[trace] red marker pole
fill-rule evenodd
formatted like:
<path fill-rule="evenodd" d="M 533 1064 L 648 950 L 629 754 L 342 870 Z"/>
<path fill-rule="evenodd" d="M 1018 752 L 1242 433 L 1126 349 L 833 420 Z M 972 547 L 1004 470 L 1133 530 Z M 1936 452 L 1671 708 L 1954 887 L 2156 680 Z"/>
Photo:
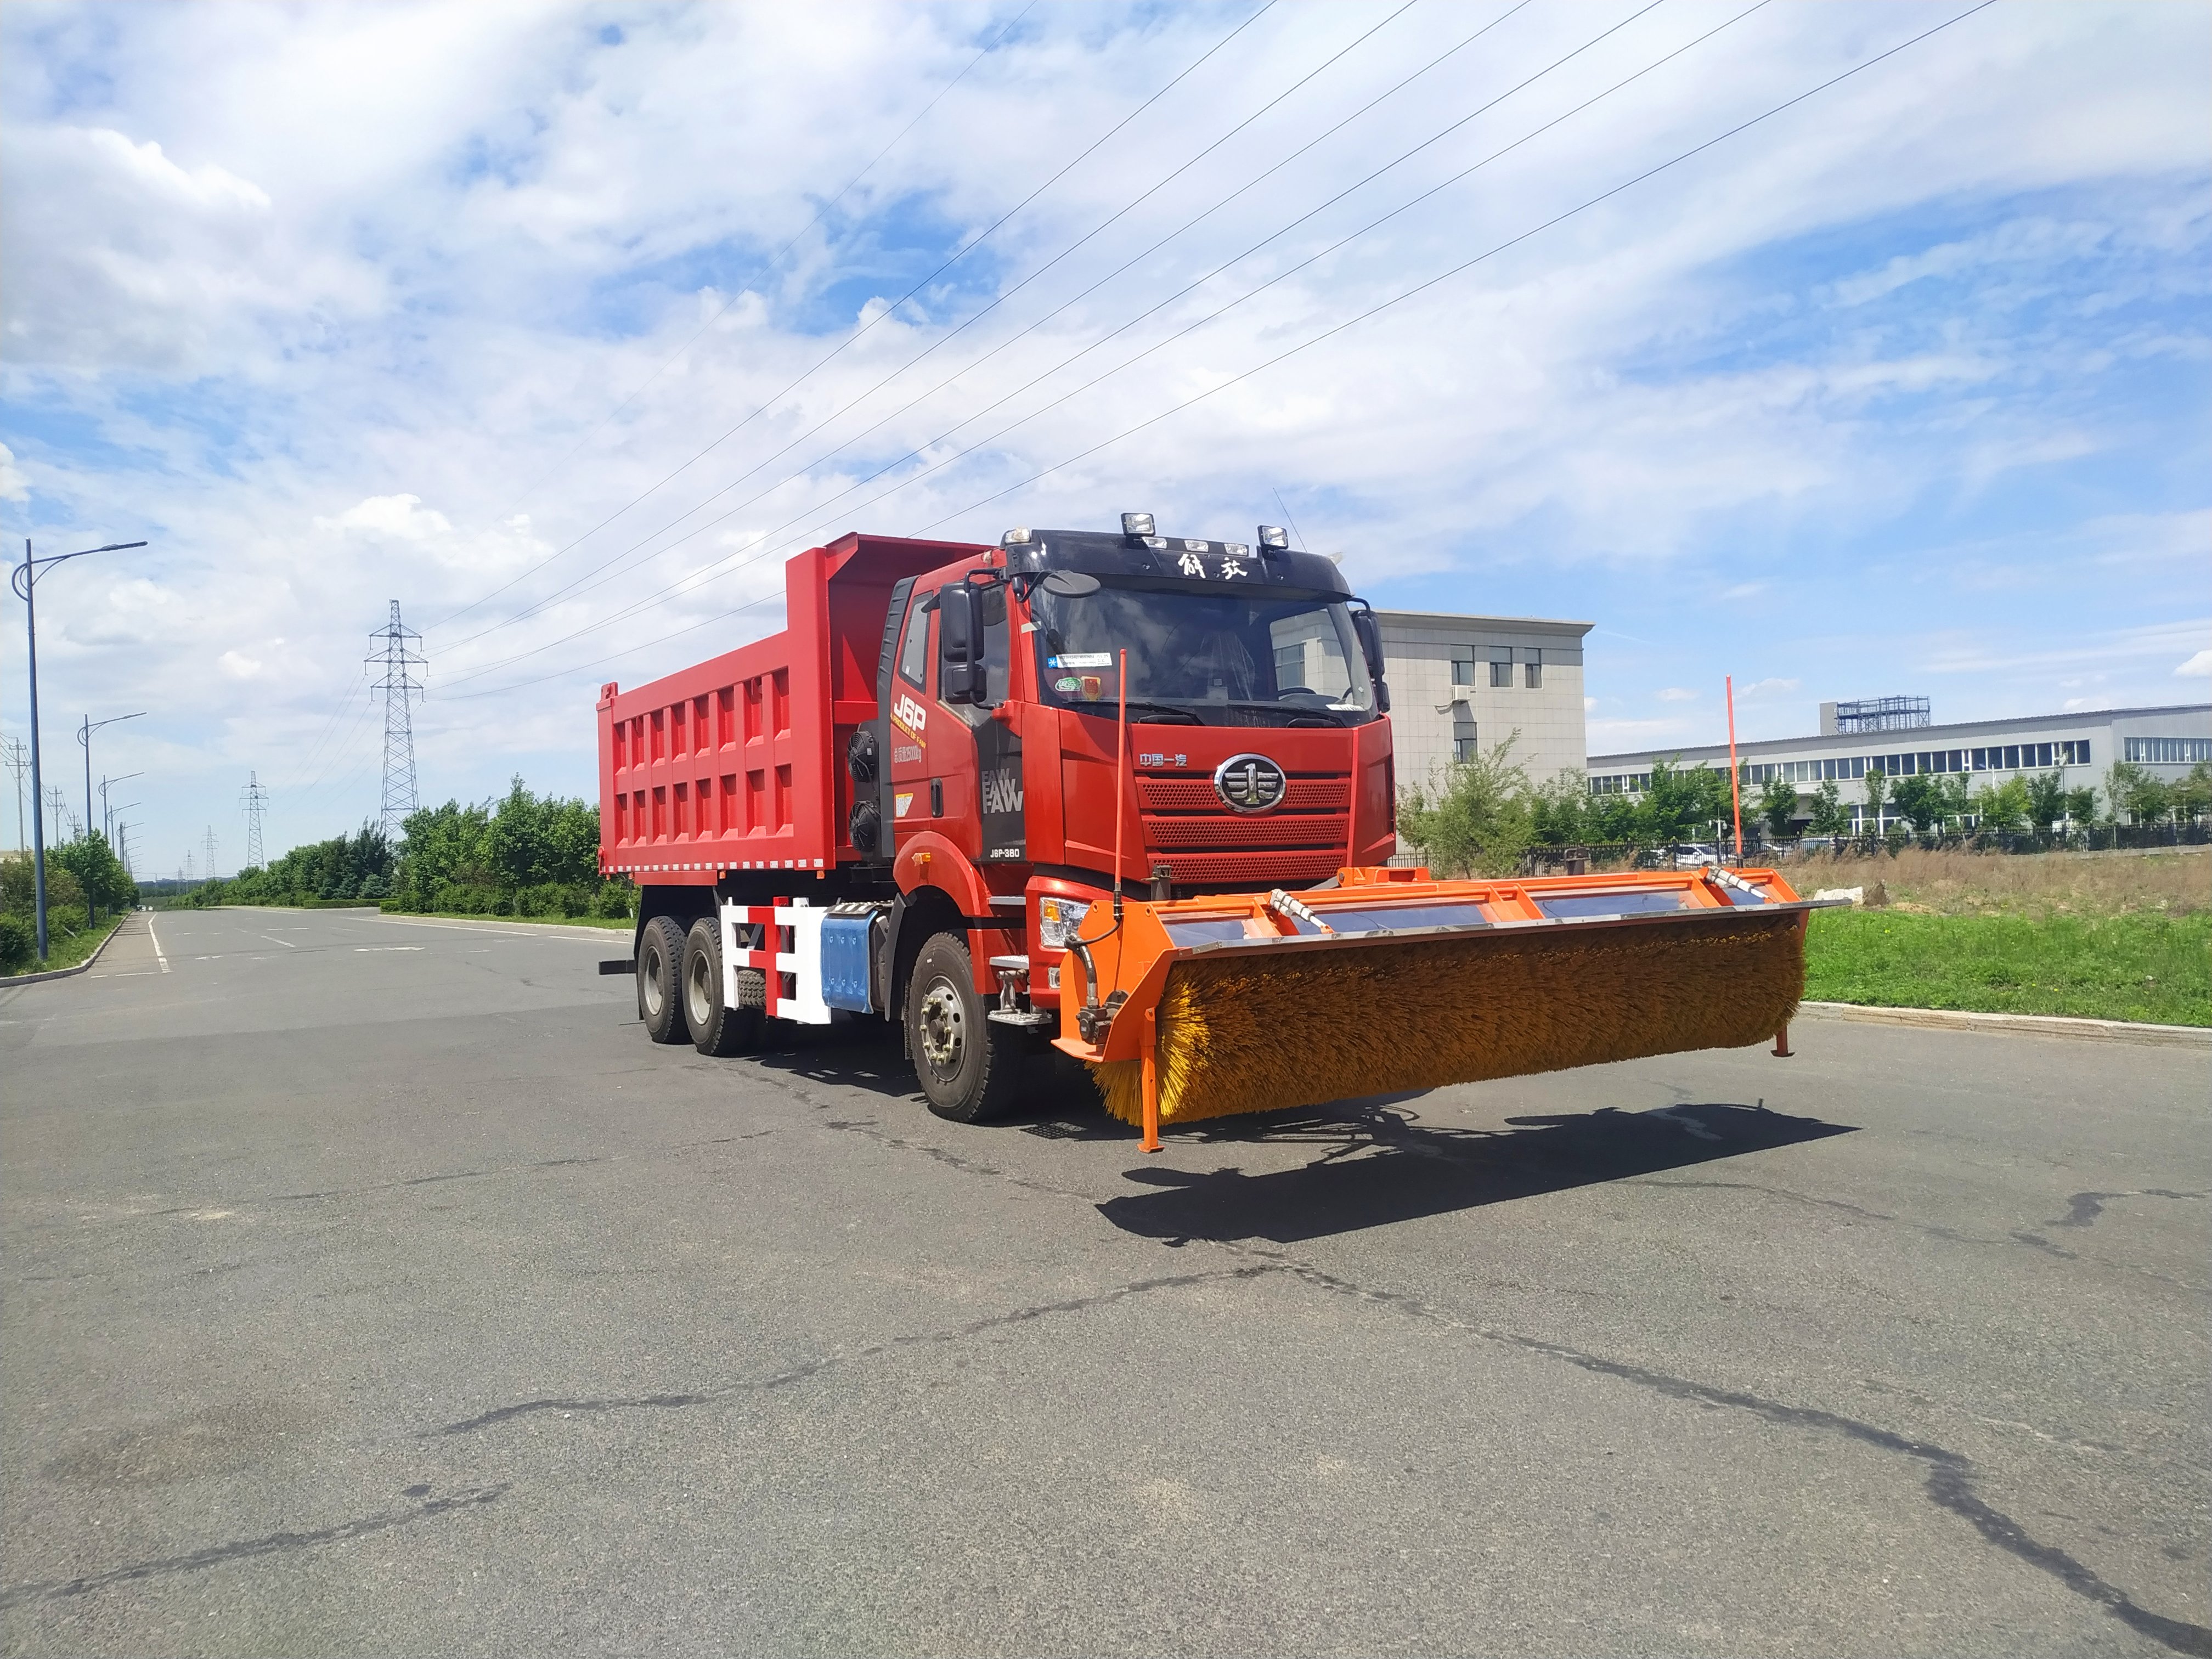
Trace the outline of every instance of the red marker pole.
<path fill-rule="evenodd" d="M 1735 861 L 1741 867 L 1743 855 L 1741 800 L 1741 776 L 1737 761 L 1735 730 L 1733 705 L 1732 675 L 1724 679 L 1727 709 L 1731 780 L 1731 792 L 1735 842 Z"/>

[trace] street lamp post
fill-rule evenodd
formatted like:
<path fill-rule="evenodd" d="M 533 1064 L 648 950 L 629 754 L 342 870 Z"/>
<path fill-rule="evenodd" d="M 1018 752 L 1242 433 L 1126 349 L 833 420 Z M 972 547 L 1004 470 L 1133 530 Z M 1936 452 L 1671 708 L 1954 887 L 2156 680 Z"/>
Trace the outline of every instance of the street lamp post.
<path fill-rule="evenodd" d="M 28 653 L 32 782 L 34 801 L 41 801 L 40 743 L 38 704 L 34 592 L 40 573 L 68 560 L 89 554 L 143 547 L 147 543 L 117 544 L 41 559 L 33 557 L 32 542 L 27 538 L 25 560 L 11 571 L 11 587 L 26 604 Z M 43 812 L 33 824 L 33 871 L 38 960 L 43 965 L 48 956 L 48 934 L 44 858 Z"/>
<path fill-rule="evenodd" d="M 84 750 L 86 815 L 86 834 L 89 836 L 93 816 L 93 790 L 89 754 L 89 740 L 91 733 L 108 725 L 144 716 L 146 711 L 137 711 L 132 714 L 94 722 L 89 720 L 88 714 L 82 720 L 77 738 Z"/>
<path fill-rule="evenodd" d="M 109 805 L 108 793 L 111 786 L 144 775 L 143 772 L 112 777 L 103 776 L 100 784 L 103 836 L 113 845 L 113 823 L 115 812 L 126 809 Z"/>

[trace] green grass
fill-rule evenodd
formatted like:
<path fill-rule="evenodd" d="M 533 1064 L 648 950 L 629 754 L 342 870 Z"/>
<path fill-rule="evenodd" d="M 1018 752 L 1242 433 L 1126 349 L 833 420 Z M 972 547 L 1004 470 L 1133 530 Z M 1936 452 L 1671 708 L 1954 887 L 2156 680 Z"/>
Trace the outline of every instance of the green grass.
<path fill-rule="evenodd" d="M 0 983 L 9 978 L 69 969 L 85 962 L 122 921 L 122 915 L 104 916 L 99 922 L 75 933 L 64 932 L 49 912 L 49 956 L 43 964 L 33 959 L 16 970 L 0 969 Z"/>
<path fill-rule="evenodd" d="M 2212 915 L 2118 915 L 2088 918 L 1914 915 L 1880 909 L 1818 911 L 1812 918 L 1807 954 L 1808 1000 L 1867 1005 L 2067 1016 L 2199 1026 L 2212 1025 Z"/>

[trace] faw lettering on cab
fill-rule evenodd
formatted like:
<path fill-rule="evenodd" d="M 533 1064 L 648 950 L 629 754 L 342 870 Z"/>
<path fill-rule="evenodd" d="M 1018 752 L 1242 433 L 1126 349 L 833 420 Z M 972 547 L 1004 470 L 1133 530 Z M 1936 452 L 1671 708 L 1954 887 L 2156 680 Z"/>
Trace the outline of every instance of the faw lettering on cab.
<path fill-rule="evenodd" d="M 1021 775 L 1016 769 L 1001 769 L 987 775 L 982 782 L 982 810 L 987 812 L 999 814 L 1019 812 L 1023 805 Z"/>

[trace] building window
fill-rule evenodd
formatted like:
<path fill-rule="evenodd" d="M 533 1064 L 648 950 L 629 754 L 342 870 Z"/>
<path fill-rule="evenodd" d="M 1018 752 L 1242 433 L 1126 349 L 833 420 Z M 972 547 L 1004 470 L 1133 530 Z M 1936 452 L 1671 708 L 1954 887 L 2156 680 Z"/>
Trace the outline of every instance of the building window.
<path fill-rule="evenodd" d="M 1540 653 L 1532 652 L 1523 665 L 1525 686 L 1529 689 L 1540 689 L 1542 683 L 1542 668 Z"/>
<path fill-rule="evenodd" d="M 2131 737 L 2124 739 L 2125 758 L 2130 763 L 2182 765 L 2212 761 L 2212 738 L 2167 738 L 2161 737 L 2139 738 Z"/>
<path fill-rule="evenodd" d="M 1474 657 L 1471 653 L 1464 655 L 1454 655 L 1451 660 L 1451 684 L 1455 687 L 1472 687 L 1475 682 Z"/>
<path fill-rule="evenodd" d="M 1477 725 L 1472 716 L 1455 714 L 1453 724 L 1455 763 L 1469 763 L 1478 758 Z"/>
<path fill-rule="evenodd" d="M 1510 658 L 1493 658 L 1490 665 L 1490 684 L 1492 688 L 1510 688 L 1512 683 L 1512 664 Z"/>

